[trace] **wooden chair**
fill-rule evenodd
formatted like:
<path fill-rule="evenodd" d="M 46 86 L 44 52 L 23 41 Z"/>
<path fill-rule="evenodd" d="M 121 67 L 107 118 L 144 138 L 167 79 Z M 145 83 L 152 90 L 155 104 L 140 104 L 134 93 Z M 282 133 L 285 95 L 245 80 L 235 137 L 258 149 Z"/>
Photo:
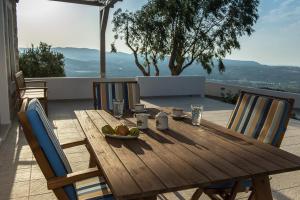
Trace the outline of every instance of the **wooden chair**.
<path fill-rule="evenodd" d="M 54 133 L 51 134 L 47 131 L 50 127 L 42 120 L 45 120 L 46 116 L 42 109 L 41 105 L 38 103 L 33 106 L 30 104 L 33 101 L 39 101 L 35 99 L 31 101 L 28 105 L 28 99 L 24 99 L 18 117 L 23 129 L 23 132 L 26 138 L 36 160 L 41 170 L 47 181 L 48 189 L 53 191 L 57 198 L 61 200 L 94 199 L 93 198 L 108 200 L 112 200 L 114 199 L 108 187 L 105 182 L 101 172 L 98 167 L 86 139 L 70 143 L 60 145 Z M 91 154 L 90 164 L 90 168 L 79 172 L 72 172 L 68 162 L 63 151 L 63 149 L 79 146 L 80 145 L 84 145 Z M 79 187 L 75 187 L 75 183 L 78 181 L 82 181 L 94 177 L 98 177 L 99 181 Z"/>
<path fill-rule="evenodd" d="M 17 97 L 18 95 L 19 102 L 23 102 L 21 101 L 26 98 L 31 99 L 37 98 L 38 99 L 43 102 L 44 108 L 47 115 L 48 111 L 48 98 L 47 93 L 48 87 L 47 89 L 46 81 L 42 80 L 37 80 L 25 81 L 24 76 L 22 71 L 20 71 L 15 74 L 14 78 L 16 85 Z M 27 86 L 30 84 L 43 84 L 43 86 L 41 87 L 33 87 Z"/>
<path fill-rule="evenodd" d="M 236 104 L 235 108 L 232 113 L 228 123 L 227 128 L 256 139 L 264 143 L 272 145 L 279 148 L 284 137 L 289 120 L 292 115 L 292 112 L 294 103 L 294 99 L 276 97 L 258 94 L 242 91 Z M 203 192 L 209 196 L 212 200 L 216 200 L 220 199 L 229 200 L 235 199 L 237 193 L 251 191 L 249 199 L 254 199 L 255 192 L 252 187 L 252 180 L 245 180 L 236 182 L 232 180 L 224 183 L 212 185 L 204 189 L 199 189 L 195 192 L 193 197 L 196 199 L 200 197 Z"/>
<path fill-rule="evenodd" d="M 140 103 L 140 95 L 139 86 L 137 82 L 135 81 L 117 80 L 115 81 L 106 81 L 94 82 L 93 85 L 94 107 L 96 110 L 101 109 L 109 111 L 112 111 L 113 107 L 112 108 L 112 103 L 114 99 L 120 100 L 124 100 L 124 103 L 125 111 L 129 110 L 134 108 L 134 105 Z"/>

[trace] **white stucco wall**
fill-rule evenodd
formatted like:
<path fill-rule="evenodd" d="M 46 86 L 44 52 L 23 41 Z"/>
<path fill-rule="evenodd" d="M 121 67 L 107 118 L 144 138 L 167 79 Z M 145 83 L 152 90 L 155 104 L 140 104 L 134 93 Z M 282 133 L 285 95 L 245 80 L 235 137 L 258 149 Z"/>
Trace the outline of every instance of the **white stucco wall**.
<path fill-rule="evenodd" d="M 137 77 L 137 80 L 139 84 L 140 88 L 140 94 L 142 97 L 146 97 L 169 96 L 180 96 L 195 95 L 204 96 L 205 81 L 205 77 L 199 76 L 163 76 L 157 77 L 153 76 L 149 77 L 144 77 L 140 76 L 142 77 Z"/>
<path fill-rule="evenodd" d="M 300 108 L 300 94 L 261 89 L 246 87 L 224 84 L 217 83 L 206 81 L 201 77 L 187 76 L 181 79 L 171 79 L 165 78 L 159 79 L 145 80 L 150 82 L 144 82 L 140 85 L 141 93 L 141 97 L 154 96 L 164 96 L 185 95 L 203 95 L 203 94 L 211 96 L 221 97 L 221 88 L 225 88 L 233 93 L 236 93 L 242 90 L 263 94 L 282 97 L 289 97 L 295 99 L 295 108 Z M 93 81 L 133 81 L 137 80 L 141 84 L 141 77 L 133 78 L 117 78 L 111 79 L 89 78 L 75 78 L 64 77 L 60 78 L 40 78 L 47 81 L 48 89 L 49 100 L 79 99 L 92 99 L 93 97 L 92 87 Z"/>
<path fill-rule="evenodd" d="M 283 97 L 287 98 L 291 98 L 295 99 L 295 102 L 294 107 L 296 108 L 300 108 L 300 94 L 296 93 L 284 92 L 277 91 L 264 89 L 260 89 L 251 87 L 240 86 L 227 84 L 211 82 L 210 81 L 206 81 L 205 88 L 205 94 L 210 96 L 221 97 L 221 88 L 225 88 L 227 92 L 228 91 L 230 90 L 233 94 L 236 93 L 237 93 L 242 90 L 256 93 L 261 94 L 273 96 Z"/>
<path fill-rule="evenodd" d="M 51 100 L 57 100 L 78 99 L 92 99 L 93 97 L 93 91 L 92 89 L 94 80 L 95 81 L 128 81 L 137 80 L 134 78 L 121 78 L 111 79 L 89 78 L 80 78 L 60 77 L 53 77 L 49 78 L 39 78 L 37 79 L 44 80 L 47 82 L 48 92 L 48 99 Z M 28 80 L 33 80 L 31 79 L 25 79 Z"/>

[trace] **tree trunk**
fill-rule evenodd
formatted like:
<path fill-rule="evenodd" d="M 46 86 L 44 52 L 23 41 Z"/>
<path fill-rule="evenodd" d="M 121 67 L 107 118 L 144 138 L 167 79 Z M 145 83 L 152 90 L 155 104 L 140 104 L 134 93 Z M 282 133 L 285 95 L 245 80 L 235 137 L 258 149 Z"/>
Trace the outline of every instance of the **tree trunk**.
<path fill-rule="evenodd" d="M 156 61 L 153 61 L 153 64 L 155 68 L 155 76 L 159 76 L 160 75 L 160 71 Z"/>
<path fill-rule="evenodd" d="M 150 76 L 150 72 L 149 71 L 147 72 L 143 66 L 139 63 L 137 52 L 134 51 L 133 55 L 134 53 L 135 63 L 138 68 L 143 74 L 145 76 Z"/>
<path fill-rule="evenodd" d="M 173 66 L 174 67 L 170 68 L 171 72 L 171 75 L 174 76 L 179 76 L 180 75 L 182 71 L 180 66 L 175 66 L 177 65 Z"/>

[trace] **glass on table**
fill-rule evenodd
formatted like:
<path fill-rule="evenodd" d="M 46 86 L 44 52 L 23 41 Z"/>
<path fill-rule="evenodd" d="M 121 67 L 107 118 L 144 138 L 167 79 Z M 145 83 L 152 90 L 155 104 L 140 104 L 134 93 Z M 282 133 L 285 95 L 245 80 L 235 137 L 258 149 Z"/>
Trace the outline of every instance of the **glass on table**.
<path fill-rule="evenodd" d="M 113 100 L 113 115 L 117 118 L 121 118 L 123 116 L 124 108 L 124 100 Z"/>
<path fill-rule="evenodd" d="M 198 104 L 193 104 L 191 105 L 192 121 L 192 125 L 197 126 L 199 126 L 201 121 L 203 109 L 203 106 Z"/>

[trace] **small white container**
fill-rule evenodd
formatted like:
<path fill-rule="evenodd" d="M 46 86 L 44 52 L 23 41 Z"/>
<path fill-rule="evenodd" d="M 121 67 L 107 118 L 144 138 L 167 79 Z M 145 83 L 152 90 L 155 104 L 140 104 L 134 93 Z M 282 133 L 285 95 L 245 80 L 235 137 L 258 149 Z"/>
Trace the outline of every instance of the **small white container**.
<path fill-rule="evenodd" d="M 156 118 L 156 128 L 159 130 L 164 130 L 168 129 L 168 115 L 164 112 L 160 112 L 156 115 L 155 120 Z"/>
<path fill-rule="evenodd" d="M 148 120 L 149 114 L 141 113 L 137 114 L 135 114 L 135 115 L 137 122 L 137 128 L 143 130 L 143 129 L 147 129 L 148 127 Z"/>

